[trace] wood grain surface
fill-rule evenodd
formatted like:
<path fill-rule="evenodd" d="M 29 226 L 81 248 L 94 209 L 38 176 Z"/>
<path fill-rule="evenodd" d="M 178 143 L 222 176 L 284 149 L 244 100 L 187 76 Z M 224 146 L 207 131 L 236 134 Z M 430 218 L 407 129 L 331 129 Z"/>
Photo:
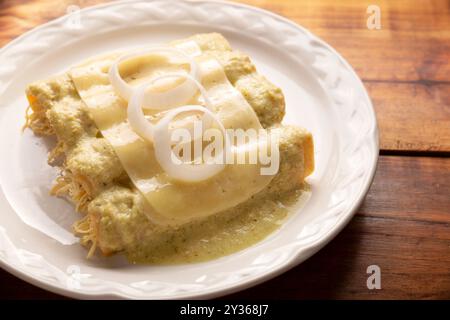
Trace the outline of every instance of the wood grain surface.
<path fill-rule="evenodd" d="M 301 265 L 274 279 L 249 289 L 224 298 L 277 298 L 312 299 L 316 298 L 349 299 L 450 299 L 450 19 L 450 0 L 422 1 L 381 1 L 283 0 L 279 1 L 261 0 L 241 1 L 282 15 L 304 26 L 330 44 L 348 60 L 363 81 L 375 105 L 380 132 L 381 155 L 375 180 L 363 204 L 355 217 L 343 231 L 325 248 Z M 6 45 L 11 39 L 40 24 L 64 14 L 70 4 L 85 7 L 106 1 L 11 0 L 0 2 L 0 46 Z M 0 298 L 57 299 L 61 297 L 28 284 L 0 270 Z M 382 290 L 368 290 L 366 285 L 368 265 L 379 265 L 382 273 Z M 366 25 L 367 16 L 366 9 L 372 3 L 381 8 L 381 30 L 369 30 Z"/>

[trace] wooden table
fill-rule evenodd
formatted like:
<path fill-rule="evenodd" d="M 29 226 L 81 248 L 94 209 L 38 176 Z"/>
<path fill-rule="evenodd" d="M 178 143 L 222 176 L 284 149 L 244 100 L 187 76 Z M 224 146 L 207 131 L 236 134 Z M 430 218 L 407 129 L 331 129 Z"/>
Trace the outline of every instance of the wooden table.
<path fill-rule="evenodd" d="M 377 174 L 369 193 L 355 217 L 337 238 L 309 260 L 288 272 L 259 286 L 232 295 L 225 298 L 275 298 L 388 299 L 450 299 L 450 9 L 450 2 L 445 0 L 425 1 L 392 1 L 386 0 L 336 1 L 331 0 L 311 1 L 296 1 L 244 0 L 244 2 L 267 9 L 287 17 L 307 28 L 333 46 L 350 62 L 364 82 L 375 105 L 380 132 L 380 156 Z M 37 25 L 64 14 L 68 5 L 73 4 L 83 7 L 102 2 L 97 0 L 62 1 L 52 0 L 10 0 L 0 2 L 0 46 Z M 0 298 L 24 298 L 51 299 L 60 297 L 26 283 L 0 270 Z M 381 290 L 368 290 L 366 268 L 375 264 L 381 268 Z M 381 10 L 381 30 L 367 29 L 367 6 L 377 4 Z"/>

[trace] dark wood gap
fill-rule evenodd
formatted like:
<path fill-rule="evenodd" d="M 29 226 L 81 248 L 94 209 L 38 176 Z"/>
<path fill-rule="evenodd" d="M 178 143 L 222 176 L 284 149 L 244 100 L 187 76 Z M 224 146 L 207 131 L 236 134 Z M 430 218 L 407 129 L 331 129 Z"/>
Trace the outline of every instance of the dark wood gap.
<path fill-rule="evenodd" d="M 450 156 L 450 151 L 428 151 L 406 150 L 395 150 L 383 149 L 378 153 L 382 156 L 401 156 L 422 157 L 449 158 Z"/>

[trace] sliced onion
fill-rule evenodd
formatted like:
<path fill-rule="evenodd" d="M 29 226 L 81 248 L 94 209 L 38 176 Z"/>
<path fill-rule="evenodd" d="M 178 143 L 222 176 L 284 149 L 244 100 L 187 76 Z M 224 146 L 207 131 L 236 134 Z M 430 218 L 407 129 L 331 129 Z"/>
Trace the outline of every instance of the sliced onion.
<path fill-rule="evenodd" d="M 204 100 L 204 103 L 207 109 L 213 110 L 213 103 L 209 98 L 206 90 L 202 84 L 197 80 L 197 78 L 189 74 L 177 72 L 170 73 L 154 77 L 148 82 L 143 86 L 147 87 L 158 81 L 169 78 L 183 78 L 186 80 L 182 83 L 190 83 L 194 88 L 194 94 L 199 90 Z M 148 90 L 143 98 L 149 100 Z M 177 106 L 175 103 L 166 109 L 171 109 Z M 172 94 L 172 90 L 167 91 Z M 145 101 L 144 99 L 143 104 L 145 105 Z"/>
<path fill-rule="evenodd" d="M 153 139 L 156 157 L 163 170 L 171 177 L 178 180 L 190 182 L 196 182 L 205 180 L 217 174 L 225 168 L 224 152 L 229 152 L 230 142 L 225 129 L 221 121 L 214 113 L 202 106 L 198 105 L 188 105 L 171 110 L 154 126 L 153 131 L 154 134 Z M 172 120 L 181 113 L 192 111 L 199 111 L 203 113 L 211 119 L 217 124 L 224 137 L 224 143 L 225 147 L 212 159 L 210 159 L 212 163 L 195 164 L 182 162 L 178 164 L 173 162 L 173 151 L 171 147 L 171 132 L 169 126 Z"/>
<path fill-rule="evenodd" d="M 129 101 L 127 111 L 129 123 L 135 132 L 148 141 L 153 141 L 153 126 L 145 117 L 142 107 L 146 92 L 147 87 L 156 81 L 172 77 L 183 77 L 187 80 L 185 81 L 193 84 L 200 92 L 203 98 L 205 106 L 209 110 L 213 110 L 213 105 L 207 94 L 206 90 L 201 83 L 191 76 L 187 74 L 175 73 L 163 75 L 154 78 L 148 83 L 142 85 L 136 88 L 133 88 L 133 92 Z M 202 119 L 204 127 L 210 127 L 212 119 L 205 113 Z"/>
<path fill-rule="evenodd" d="M 134 91 L 129 101 L 127 111 L 128 120 L 131 127 L 135 132 L 143 138 L 149 141 L 153 141 L 153 126 L 145 117 L 142 107 L 142 103 L 145 92 L 147 85 L 141 85 L 138 89 Z"/>
<path fill-rule="evenodd" d="M 113 87 L 120 96 L 127 101 L 129 101 L 134 92 L 134 88 L 123 80 L 119 72 L 119 65 L 123 62 L 130 59 L 154 53 L 164 53 L 180 55 L 188 61 L 190 65 L 190 69 L 189 73 L 190 77 L 196 80 L 199 78 L 198 66 L 194 59 L 179 49 L 167 47 L 155 47 L 125 55 L 119 58 L 111 67 L 109 71 L 109 78 Z M 174 88 L 171 89 L 164 92 L 158 92 L 146 91 L 143 102 L 145 108 L 154 109 L 169 109 L 188 102 L 195 94 L 197 92 L 195 84 L 191 81 L 185 81 Z"/>

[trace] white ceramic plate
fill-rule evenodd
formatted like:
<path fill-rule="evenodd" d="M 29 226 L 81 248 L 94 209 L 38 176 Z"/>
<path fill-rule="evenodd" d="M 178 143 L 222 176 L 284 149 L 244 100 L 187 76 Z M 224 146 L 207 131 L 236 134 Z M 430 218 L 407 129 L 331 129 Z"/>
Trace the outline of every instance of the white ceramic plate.
<path fill-rule="evenodd" d="M 376 120 L 370 100 L 360 80 L 346 61 L 328 45 L 303 28 L 275 14 L 248 6 L 216 1 L 135 1 L 115 2 L 86 9 L 36 28 L 13 41 L 0 51 L 0 131 L 2 156 L 0 160 L 0 261 L 3 268 L 23 279 L 48 290 L 76 298 L 210 298 L 240 290 L 273 277 L 305 260 L 320 249 L 338 233 L 351 218 L 367 192 L 375 171 L 378 154 L 378 138 Z M 174 266 L 131 266 L 120 257 L 87 261 L 84 250 L 70 233 L 70 225 L 77 216 L 70 203 L 48 196 L 48 189 L 56 172 L 46 164 L 47 143 L 29 133 L 20 134 L 26 102 L 23 90 L 28 83 L 62 71 L 83 58 L 113 49 L 137 46 L 181 38 L 197 33 L 212 31 L 222 32 L 233 47 L 249 54 L 261 73 L 283 89 L 287 104 L 287 115 L 284 122 L 306 127 L 314 134 L 316 170 L 308 180 L 312 187 L 311 198 L 277 232 L 259 244 L 237 253 L 211 262 Z"/>

